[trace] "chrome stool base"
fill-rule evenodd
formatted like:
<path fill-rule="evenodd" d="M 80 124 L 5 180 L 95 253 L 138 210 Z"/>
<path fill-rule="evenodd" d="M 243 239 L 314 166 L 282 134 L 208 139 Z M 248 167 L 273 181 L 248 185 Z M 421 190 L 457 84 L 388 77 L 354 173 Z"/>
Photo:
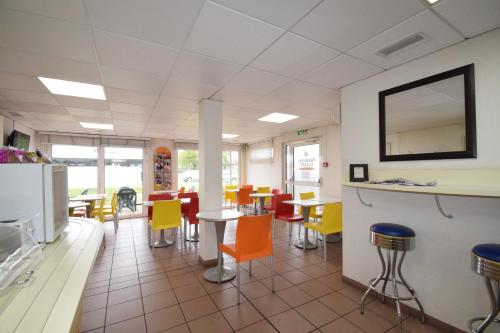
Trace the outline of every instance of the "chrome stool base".
<path fill-rule="evenodd" d="M 425 323 L 425 313 L 423 307 L 418 298 L 414 289 L 410 287 L 402 275 L 401 266 L 406 254 L 406 250 L 391 249 L 387 249 L 387 261 L 385 260 L 380 246 L 376 246 L 382 266 L 382 272 L 375 278 L 370 281 L 369 287 L 362 297 L 360 311 L 363 315 L 365 303 L 369 295 L 372 291 L 382 296 L 382 302 L 385 303 L 385 297 L 395 300 L 399 325 L 399 332 L 402 332 L 402 321 L 403 319 L 401 309 L 400 301 L 406 301 L 415 300 L 420 310 L 422 323 Z M 404 286 L 411 296 L 403 297 L 399 296 L 398 287 L 397 289 L 398 284 Z M 392 294 L 386 293 L 387 282 L 391 282 L 392 288 Z M 381 292 L 377 291 L 376 287 L 382 280 L 383 282 Z M 398 262 L 398 253 L 402 251 L 402 255 Z"/>
<path fill-rule="evenodd" d="M 485 283 L 490 297 L 491 307 L 490 313 L 485 317 L 477 317 L 469 320 L 468 326 L 471 333 L 483 333 L 490 324 L 495 323 L 500 323 L 500 319 L 495 319 L 498 315 L 500 311 L 500 290 L 499 281 L 485 277 Z M 478 327 L 474 329 L 474 322 L 482 321 Z"/>

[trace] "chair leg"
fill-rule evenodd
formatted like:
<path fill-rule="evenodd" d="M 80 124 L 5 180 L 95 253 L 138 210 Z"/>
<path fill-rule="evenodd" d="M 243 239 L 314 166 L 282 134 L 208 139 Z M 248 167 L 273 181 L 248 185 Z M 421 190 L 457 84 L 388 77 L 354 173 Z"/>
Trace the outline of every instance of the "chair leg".
<path fill-rule="evenodd" d="M 323 257 L 325 263 L 327 259 L 326 243 L 326 234 L 323 234 L 323 239 L 322 244 L 323 242 L 323 247 L 324 253 L 323 252 L 324 259 Z"/>
<path fill-rule="evenodd" d="M 252 273 L 252 262 L 250 259 L 249 264 L 249 274 L 251 277 Z"/>
<path fill-rule="evenodd" d="M 151 227 L 151 239 L 153 251 L 153 256 L 155 256 L 155 242 L 154 231 Z"/>
<path fill-rule="evenodd" d="M 292 245 L 291 244 L 291 242 L 293 227 L 293 223 L 291 222 L 289 222 L 289 230 L 288 235 L 289 241 L 288 246 Z"/>
<path fill-rule="evenodd" d="M 187 235 L 187 223 L 188 223 L 185 217 L 183 218 L 184 226 L 184 238 L 181 238 L 182 241 L 186 241 Z"/>
<path fill-rule="evenodd" d="M 399 293 L 397 288 L 396 271 L 396 266 L 397 262 L 398 252 L 395 250 L 393 254 L 393 261 L 391 269 L 391 278 L 393 293 L 395 300 L 397 312 L 398 320 L 398 326 L 399 324 L 398 331 L 401 333 L 403 333 L 402 326 L 402 320 L 403 322 L 401 308 L 399 297 Z"/>
<path fill-rule="evenodd" d="M 236 265 L 237 267 L 237 278 L 237 304 L 239 305 L 241 301 L 240 298 L 240 265 L 237 261 Z"/>
<path fill-rule="evenodd" d="M 275 219 L 273 214 L 272 216 L 272 237 L 274 240 L 275 236 Z"/>
<path fill-rule="evenodd" d="M 274 294 L 275 292 L 275 281 L 274 277 L 273 260 L 273 256 L 270 257 L 271 274 L 272 291 Z"/>

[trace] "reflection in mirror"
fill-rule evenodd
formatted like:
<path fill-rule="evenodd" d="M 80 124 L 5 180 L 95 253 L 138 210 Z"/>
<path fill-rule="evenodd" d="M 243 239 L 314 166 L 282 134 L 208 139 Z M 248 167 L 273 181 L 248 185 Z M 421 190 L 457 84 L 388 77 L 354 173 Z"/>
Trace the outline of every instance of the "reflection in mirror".
<path fill-rule="evenodd" d="M 474 86 L 474 65 L 470 64 L 412 82 L 379 92 L 379 109 L 380 161 L 422 160 L 464 158 L 476 158 L 475 97 Z"/>
<path fill-rule="evenodd" d="M 464 91 L 464 74 L 387 96 L 385 101 L 386 121 L 386 155 L 415 154 L 444 152 L 465 151 L 465 114 Z"/>

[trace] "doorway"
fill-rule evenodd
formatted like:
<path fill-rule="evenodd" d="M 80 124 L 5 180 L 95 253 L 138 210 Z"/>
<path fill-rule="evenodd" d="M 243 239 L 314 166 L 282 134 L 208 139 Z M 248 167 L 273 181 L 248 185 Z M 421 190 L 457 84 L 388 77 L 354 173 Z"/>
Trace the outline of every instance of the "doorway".
<path fill-rule="evenodd" d="M 299 198 L 299 194 L 303 192 L 314 192 L 315 197 L 319 197 L 320 193 L 321 178 L 320 177 L 320 150 L 319 143 L 315 141 L 311 141 L 307 142 L 285 144 L 285 189 L 286 193 L 291 193 L 295 198 Z"/>

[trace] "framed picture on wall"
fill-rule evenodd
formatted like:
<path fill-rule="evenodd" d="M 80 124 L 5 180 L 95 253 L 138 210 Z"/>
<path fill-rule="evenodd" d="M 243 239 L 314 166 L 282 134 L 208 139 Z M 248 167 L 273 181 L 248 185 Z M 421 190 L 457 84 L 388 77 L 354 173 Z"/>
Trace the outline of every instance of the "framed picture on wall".
<path fill-rule="evenodd" d="M 368 164 L 350 164 L 350 182 L 363 182 L 368 181 L 369 178 L 368 173 Z"/>

